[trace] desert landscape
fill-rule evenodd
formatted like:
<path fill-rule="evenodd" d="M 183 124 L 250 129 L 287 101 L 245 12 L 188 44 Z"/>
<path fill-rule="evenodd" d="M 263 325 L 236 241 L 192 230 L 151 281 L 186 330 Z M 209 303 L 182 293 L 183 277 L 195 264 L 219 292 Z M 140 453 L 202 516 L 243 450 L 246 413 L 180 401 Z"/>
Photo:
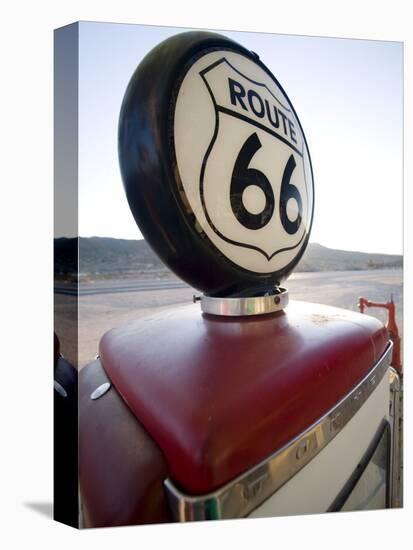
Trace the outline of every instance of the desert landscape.
<path fill-rule="evenodd" d="M 55 239 L 55 328 L 60 340 L 62 354 L 80 369 L 98 354 L 99 340 L 104 333 L 111 328 L 164 309 L 179 307 L 192 303 L 193 297 L 198 291 L 188 286 L 165 267 L 144 240 L 133 240 L 94 238 L 79 238 L 79 276 L 76 263 L 78 243 L 76 239 Z M 357 311 L 358 297 L 363 296 L 371 301 L 385 302 L 393 298 L 396 305 L 396 316 L 400 333 L 403 338 L 403 276 L 401 256 L 333 250 L 311 242 L 296 269 L 284 284 L 289 290 L 290 300 L 302 300 L 330 305 Z M 386 323 L 387 311 L 371 307 L 367 313 Z M 76 324 L 79 317 L 78 342 L 76 338 Z M 79 290 L 75 281 L 79 278 Z"/>

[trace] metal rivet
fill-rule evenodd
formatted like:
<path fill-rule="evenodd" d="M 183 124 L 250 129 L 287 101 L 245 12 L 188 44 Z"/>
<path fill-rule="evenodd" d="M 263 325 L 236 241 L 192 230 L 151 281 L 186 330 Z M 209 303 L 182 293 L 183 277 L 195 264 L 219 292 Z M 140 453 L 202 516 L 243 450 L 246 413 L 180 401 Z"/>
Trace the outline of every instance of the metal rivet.
<path fill-rule="evenodd" d="M 299 460 L 308 452 L 309 448 L 309 443 L 310 443 L 308 439 L 307 439 L 303 441 L 302 441 L 297 448 L 296 453 L 296 459 Z"/>
<path fill-rule="evenodd" d="M 108 382 L 102 384 L 93 391 L 90 397 L 93 400 L 95 400 L 106 394 L 111 387 L 111 384 Z"/>
<path fill-rule="evenodd" d="M 330 426 L 332 431 L 334 431 L 341 427 L 342 422 L 343 418 L 342 417 L 342 413 L 339 411 L 338 411 L 334 413 L 331 418 L 331 424 Z"/>
<path fill-rule="evenodd" d="M 362 396 L 362 391 L 360 390 L 354 395 L 353 399 L 356 401 L 358 401 Z"/>
<path fill-rule="evenodd" d="M 280 302 L 280 298 L 279 296 L 275 296 L 274 299 L 274 303 L 278 305 Z"/>
<path fill-rule="evenodd" d="M 268 478 L 268 474 L 266 472 L 259 477 L 248 484 L 243 486 L 241 491 L 243 498 L 247 501 L 253 498 L 256 498 L 261 491 L 267 478 Z"/>
<path fill-rule="evenodd" d="M 68 395 L 66 391 L 60 383 L 56 381 L 54 381 L 54 390 L 61 396 L 65 398 L 67 398 Z"/>

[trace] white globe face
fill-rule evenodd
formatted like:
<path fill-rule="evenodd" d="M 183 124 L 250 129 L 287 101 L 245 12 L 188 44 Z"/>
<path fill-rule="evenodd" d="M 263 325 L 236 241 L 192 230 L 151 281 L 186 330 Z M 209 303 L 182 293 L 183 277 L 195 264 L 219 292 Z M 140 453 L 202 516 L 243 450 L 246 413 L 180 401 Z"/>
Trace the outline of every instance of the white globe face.
<path fill-rule="evenodd" d="M 251 272 L 266 274 L 282 270 L 294 260 L 304 246 L 311 224 L 313 205 L 313 180 L 308 151 L 301 128 L 288 99 L 271 77 L 255 62 L 237 53 L 219 49 L 203 55 L 189 69 L 180 86 L 175 105 L 173 134 L 177 168 L 182 185 L 180 192 L 202 230 L 219 251 L 236 265 Z"/>

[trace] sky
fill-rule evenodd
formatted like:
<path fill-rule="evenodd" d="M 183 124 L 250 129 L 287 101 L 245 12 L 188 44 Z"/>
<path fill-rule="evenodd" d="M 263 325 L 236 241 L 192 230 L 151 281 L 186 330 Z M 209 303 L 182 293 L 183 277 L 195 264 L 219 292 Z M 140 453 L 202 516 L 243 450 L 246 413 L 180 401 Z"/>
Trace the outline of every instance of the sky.
<path fill-rule="evenodd" d="M 331 248 L 397 254 L 403 252 L 403 158 L 402 154 L 403 120 L 403 45 L 398 42 L 326 38 L 277 34 L 221 31 L 216 30 L 257 53 L 282 85 L 295 108 L 307 139 L 314 172 L 315 200 L 314 220 L 310 240 Z M 121 180 L 117 152 L 117 128 L 120 107 L 128 81 L 142 58 L 161 41 L 186 29 L 125 24 L 81 22 L 79 33 L 79 235 L 137 239 L 142 237 L 129 209 Z"/>

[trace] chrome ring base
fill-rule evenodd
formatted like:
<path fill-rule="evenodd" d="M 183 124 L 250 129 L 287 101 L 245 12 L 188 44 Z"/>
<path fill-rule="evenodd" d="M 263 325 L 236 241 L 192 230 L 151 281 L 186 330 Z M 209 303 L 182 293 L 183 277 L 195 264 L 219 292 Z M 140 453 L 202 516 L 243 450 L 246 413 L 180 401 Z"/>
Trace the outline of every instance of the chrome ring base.
<path fill-rule="evenodd" d="M 267 314 L 283 310 L 289 304 L 288 289 L 278 287 L 279 292 L 275 294 L 260 296 L 256 296 L 237 298 L 225 298 L 211 297 L 203 295 L 199 298 L 202 312 L 215 315 L 226 316 L 246 316 Z"/>

